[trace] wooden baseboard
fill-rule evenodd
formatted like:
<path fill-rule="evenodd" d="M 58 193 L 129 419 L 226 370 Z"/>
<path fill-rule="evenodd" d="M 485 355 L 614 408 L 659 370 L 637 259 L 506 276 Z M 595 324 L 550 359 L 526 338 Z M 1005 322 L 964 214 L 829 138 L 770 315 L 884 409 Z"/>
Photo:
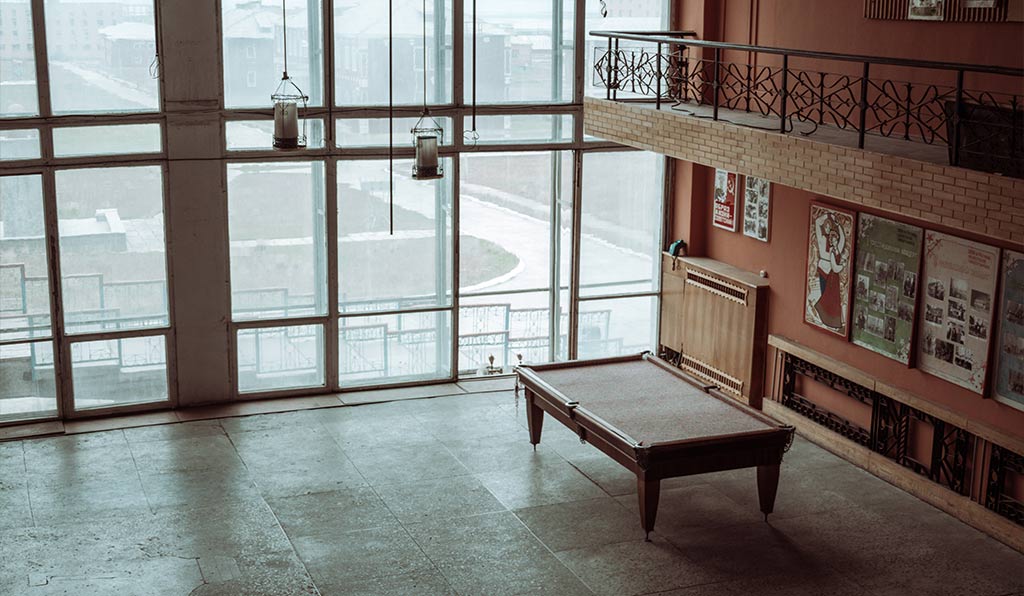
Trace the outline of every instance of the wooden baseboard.
<path fill-rule="evenodd" d="M 941 510 L 1024 554 L 1024 533 L 1020 526 L 998 515 L 966 497 L 949 490 L 917 474 L 893 461 L 827 429 L 774 401 L 766 399 L 763 403 L 763 411 L 768 415 L 784 423 L 793 425 L 799 434 L 806 439 Z"/>

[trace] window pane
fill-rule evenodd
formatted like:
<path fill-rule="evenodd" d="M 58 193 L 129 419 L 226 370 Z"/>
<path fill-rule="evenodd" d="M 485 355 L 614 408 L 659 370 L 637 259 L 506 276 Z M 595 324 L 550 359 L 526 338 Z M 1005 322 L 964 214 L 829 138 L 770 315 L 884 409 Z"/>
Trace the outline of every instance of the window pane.
<path fill-rule="evenodd" d="M 5 341 L 47 336 L 51 335 L 49 293 L 41 175 L 36 175 L 0 177 L 0 340 Z"/>
<path fill-rule="evenodd" d="M 284 69 L 284 33 L 281 8 L 281 2 L 256 2 L 244 0 L 222 0 L 223 57 L 224 65 L 225 107 L 271 107 L 270 95 L 278 88 Z M 309 105 L 322 106 L 323 70 L 322 22 L 322 9 L 320 0 L 292 0 L 287 3 L 287 35 L 288 45 L 287 72 L 294 82 L 309 98 Z"/>
<path fill-rule="evenodd" d="M 54 113 L 155 111 L 159 109 L 158 80 L 151 75 L 151 66 L 156 55 L 153 1 L 140 0 L 117 2 L 67 2 L 63 0 L 45 0 L 47 36 L 51 98 Z"/>
<path fill-rule="evenodd" d="M 552 340 L 550 313 L 550 291 L 534 292 L 461 298 L 460 302 L 459 337 L 459 371 L 461 375 L 487 374 L 487 367 L 501 368 L 504 373 L 512 373 L 512 367 L 521 364 L 535 364 L 551 362 L 550 348 Z M 563 338 L 555 339 L 557 352 Z M 522 355 L 521 362 L 517 356 Z"/>
<path fill-rule="evenodd" d="M 27 0 L 22 2 L 2 2 L 3 6 L 0 10 L 0 33 L 0 117 L 33 116 L 38 114 L 38 105 L 35 64 L 35 55 L 33 39 L 31 3 Z"/>
<path fill-rule="evenodd" d="M 578 358 L 583 359 L 598 358 L 638 353 L 655 348 L 658 301 L 656 297 L 649 296 L 586 301 L 580 303 L 578 338 Z"/>
<path fill-rule="evenodd" d="M 572 13 L 567 11 L 556 18 L 554 6 L 561 3 L 538 0 L 526 2 L 509 2 L 498 0 L 478 0 L 479 9 L 476 53 L 479 64 L 476 70 L 478 103 L 569 101 L 572 96 L 572 66 L 571 53 L 563 49 L 572 44 L 571 34 L 563 40 L 561 53 L 556 46 L 565 31 L 571 31 Z M 468 5 L 466 10 L 465 101 L 469 104 L 472 100 L 473 53 L 472 46 L 472 10 Z"/>
<path fill-rule="evenodd" d="M 56 171 L 56 185 L 64 311 L 67 333 L 80 333 L 168 326 L 168 312 L 163 210 L 163 185 L 161 168 L 157 166 L 64 170 Z"/>
<path fill-rule="evenodd" d="M 377 1 L 335 2 L 335 46 L 336 100 L 339 105 L 387 105 L 389 101 L 389 35 L 388 2 Z M 422 104 L 424 100 L 423 5 L 422 0 L 394 0 L 394 52 L 394 104 Z M 426 71 L 427 103 L 447 103 L 451 100 L 452 74 L 452 0 L 428 0 L 426 4 Z"/>
<path fill-rule="evenodd" d="M 259 392 L 306 387 L 319 387 L 325 385 L 324 366 L 324 342 L 322 325 L 295 326 L 239 330 L 237 337 L 238 373 L 239 392 L 244 393 Z"/>
<path fill-rule="evenodd" d="M 584 153 L 583 165 L 580 282 L 582 296 L 648 292 L 656 290 L 659 277 L 659 257 L 661 245 L 663 178 L 663 157 L 653 153 L 641 152 L 614 152 L 610 153 Z"/>
<path fill-rule="evenodd" d="M 322 162 L 278 162 L 274 163 L 237 163 L 227 165 L 232 302 L 234 320 L 299 317 L 326 313 L 326 247 L 324 207 L 324 170 Z"/>
<path fill-rule="evenodd" d="M 57 128 L 53 130 L 54 154 L 58 157 L 143 153 L 157 153 L 162 151 L 160 124 L 146 124 Z"/>
<path fill-rule="evenodd" d="M 449 305 L 451 301 L 452 241 L 451 174 L 439 180 L 419 181 L 411 179 L 412 161 L 406 160 L 395 161 L 394 235 L 389 235 L 389 183 L 387 160 L 343 161 L 338 164 L 339 298 L 341 312 L 357 312 L 391 310 Z M 441 164 L 450 170 L 451 164 L 446 158 Z"/>
<path fill-rule="evenodd" d="M 269 150 L 273 148 L 273 133 L 274 125 L 272 120 L 251 120 L 247 121 L 225 121 L 226 141 L 227 149 L 231 151 L 242 150 Z M 323 119 L 306 119 L 307 149 L 323 148 L 325 144 L 323 126 Z"/>
<path fill-rule="evenodd" d="M 572 116 L 564 115 L 507 115 L 505 116 L 477 116 L 477 123 L 480 144 L 514 142 L 555 142 L 571 140 L 573 133 Z M 472 121 L 468 116 L 465 120 L 465 130 L 469 131 L 472 127 Z"/>
<path fill-rule="evenodd" d="M 12 130 L 0 131 L 0 160 L 38 159 L 40 156 L 40 142 L 38 130 L 31 129 L 27 130 Z"/>
<path fill-rule="evenodd" d="M 53 363 L 53 349 L 50 341 L 0 346 L 0 421 L 56 414 L 57 407 Z"/>
<path fill-rule="evenodd" d="M 340 320 L 339 335 L 340 383 L 344 386 L 349 386 L 446 378 L 450 376 L 451 316 L 449 311 L 436 311 L 402 314 L 344 318 Z"/>
<path fill-rule="evenodd" d="M 632 0 L 628 2 L 607 2 L 608 16 L 604 17 L 600 14 L 601 6 L 599 2 L 587 0 L 587 4 L 585 30 L 588 32 L 585 51 L 585 66 L 586 96 L 605 96 L 604 86 L 599 86 L 600 80 L 594 70 L 595 59 L 602 57 L 607 50 L 608 38 L 589 36 L 590 31 L 661 31 L 667 29 L 670 3 L 665 0 Z M 622 42 L 619 47 L 621 51 L 629 52 L 635 47 L 651 51 L 652 46 L 648 44 L 631 45 L 630 42 Z M 620 91 L 619 98 L 628 96 Z"/>
<path fill-rule="evenodd" d="M 71 347 L 72 373 L 73 378 L 75 408 L 80 409 L 116 406 L 130 404 L 163 401 L 168 399 L 166 352 L 166 337 L 155 336 L 105 340 L 75 343 Z"/>
<path fill-rule="evenodd" d="M 337 119 L 337 146 L 342 147 L 385 147 L 389 145 L 388 119 Z M 395 147 L 405 147 L 412 146 L 412 140 L 411 130 L 419 119 L 420 118 L 396 118 L 393 123 Z M 442 145 L 450 145 L 452 141 L 452 123 L 450 118 L 444 117 L 434 117 L 443 129 Z"/>

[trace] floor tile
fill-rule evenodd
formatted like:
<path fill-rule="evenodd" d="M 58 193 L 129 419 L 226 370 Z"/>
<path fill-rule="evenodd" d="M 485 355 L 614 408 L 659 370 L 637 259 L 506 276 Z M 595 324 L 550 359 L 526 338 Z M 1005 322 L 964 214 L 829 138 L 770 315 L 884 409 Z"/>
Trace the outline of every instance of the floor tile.
<path fill-rule="evenodd" d="M 140 480 L 150 506 L 153 511 L 216 502 L 230 502 L 261 499 L 260 493 L 246 470 L 240 466 L 236 468 L 222 468 L 176 471 L 158 473 L 140 472 Z"/>
<path fill-rule="evenodd" d="M 345 404 L 362 404 L 400 400 L 417 399 L 451 395 L 464 393 L 463 389 L 455 384 L 439 384 L 435 385 L 418 386 L 402 388 L 370 390 L 347 392 L 339 394 L 340 401 Z"/>
<path fill-rule="evenodd" d="M 752 506 L 739 504 L 733 501 L 710 484 L 697 484 L 677 489 L 661 488 L 655 528 L 660 535 L 671 537 L 679 533 L 685 534 L 694 528 L 713 528 L 762 521 L 763 517 L 756 504 Z M 639 519 L 637 495 L 624 495 L 617 498 L 620 503 Z"/>
<path fill-rule="evenodd" d="M 550 552 L 517 517 L 510 512 L 501 512 L 451 519 L 435 519 L 407 526 L 408 531 L 426 554 L 442 572 L 449 568 L 457 566 L 479 566 L 486 567 L 498 561 L 508 560 L 515 557 L 539 557 Z"/>
<path fill-rule="evenodd" d="M 350 447 L 346 450 L 353 463 L 371 485 L 380 485 L 402 483 L 459 476 L 470 474 L 469 470 L 458 461 L 440 441 L 434 441 L 410 446 L 388 446 L 386 442 L 380 443 L 377 447 L 358 449 Z"/>
<path fill-rule="evenodd" d="M 392 513 L 403 523 L 414 523 L 430 519 L 440 519 L 469 516 L 499 511 L 505 511 L 505 507 L 473 476 L 458 477 L 404 484 L 392 484 L 379 486 L 375 489 Z"/>
<path fill-rule="evenodd" d="M 70 482 L 41 481 L 35 478 L 29 479 L 29 493 L 33 515 L 37 524 L 45 525 L 65 522 L 71 519 L 87 520 L 92 523 L 112 517 L 150 513 L 148 502 L 137 473 L 131 471 L 125 474 L 110 476 L 106 475 L 87 480 L 77 480 Z"/>
<path fill-rule="evenodd" d="M 516 509 L 572 501 L 589 499 L 606 496 L 603 490 L 567 462 L 541 463 L 535 466 L 476 474 L 482 483 L 509 509 Z"/>
<path fill-rule="evenodd" d="M 162 441 L 151 441 L 132 444 L 131 453 L 139 470 L 148 473 L 160 473 L 184 471 L 221 470 L 237 470 L 242 468 L 243 464 L 236 451 L 234 446 L 227 436 L 202 436 Z"/>
<path fill-rule="evenodd" d="M 206 583 L 187 596 L 311 596 L 316 594 L 316 587 L 301 561 L 292 553 L 278 553 L 251 557 L 238 557 L 199 558 L 198 563 Z"/>
<path fill-rule="evenodd" d="M 468 392 L 487 392 L 507 390 L 513 389 L 515 385 L 515 376 L 503 376 L 496 378 L 472 379 L 463 380 L 458 383 L 459 387 Z"/>
<path fill-rule="evenodd" d="M 532 466 L 547 462 L 551 463 L 562 461 L 560 456 L 544 445 L 539 445 L 535 448 L 530 443 L 528 434 L 523 428 L 513 432 L 478 438 L 438 438 L 448 449 L 466 468 L 475 473 L 484 473 L 495 470 L 507 470 Z"/>
<path fill-rule="evenodd" d="M 345 490 L 312 493 L 305 495 L 268 499 L 268 503 L 280 522 L 286 533 L 291 537 L 326 535 L 331 536 L 348 532 L 397 524 L 397 520 L 377 494 L 368 487 Z"/>
<path fill-rule="evenodd" d="M 152 441 L 160 441 L 186 439 L 214 436 L 222 436 L 226 434 L 218 420 L 200 421 L 182 423 L 154 425 L 127 429 L 123 431 L 126 438 L 130 444 L 140 443 Z"/>
<path fill-rule="evenodd" d="M 405 575 L 418 572 L 427 572 L 435 568 L 402 526 L 386 526 L 365 530 L 337 534 L 297 537 L 293 541 L 296 551 L 306 566 L 315 583 L 335 586 L 378 578 Z"/>
<path fill-rule="evenodd" d="M 520 509 L 513 512 L 546 546 L 555 551 L 598 546 L 619 542 L 640 540 L 646 537 L 639 523 L 639 516 L 609 496 L 595 499 Z"/>
<path fill-rule="evenodd" d="M 425 570 L 406 574 L 381 577 L 368 580 L 354 581 L 347 581 L 333 584 L 328 581 L 321 581 L 316 584 L 321 596 L 458 596 L 443 575 L 435 570 Z"/>
<path fill-rule="evenodd" d="M 654 536 L 651 542 L 631 541 L 597 547 L 563 551 L 557 553 L 558 558 L 597 594 L 612 596 L 629 596 L 669 590 L 682 587 L 698 585 L 727 579 L 685 558 L 672 544 L 662 538 Z"/>

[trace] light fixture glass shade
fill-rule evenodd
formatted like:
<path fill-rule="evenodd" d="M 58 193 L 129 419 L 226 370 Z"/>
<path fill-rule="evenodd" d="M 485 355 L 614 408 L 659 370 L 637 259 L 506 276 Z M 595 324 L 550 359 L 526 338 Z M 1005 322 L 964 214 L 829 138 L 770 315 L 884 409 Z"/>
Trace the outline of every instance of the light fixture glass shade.
<path fill-rule="evenodd" d="M 299 107 L 306 108 L 309 99 L 285 72 L 280 84 L 271 98 L 274 103 L 274 124 L 273 147 L 277 149 L 297 149 L 306 147 L 305 121 L 299 117 Z"/>
<path fill-rule="evenodd" d="M 437 122 L 425 112 L 412 130 L 415 152 L 415 157 L 413 169 L 413 178 L 417 180 L 425 180 L 441 178 L 444 174 L 443 169 L 440 165 L 439 154 L 440 139 L 443 138 L 443 130 Z"/>

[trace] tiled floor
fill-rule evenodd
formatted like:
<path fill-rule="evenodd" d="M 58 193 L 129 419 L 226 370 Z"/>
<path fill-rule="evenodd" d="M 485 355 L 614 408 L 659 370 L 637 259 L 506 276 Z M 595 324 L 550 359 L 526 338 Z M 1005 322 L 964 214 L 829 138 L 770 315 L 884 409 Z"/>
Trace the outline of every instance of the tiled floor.
<path fill-rule="evenodd" d="M 1024 556 L 800 439 L 785 461 L 776 512 L 765 524 L 758 510 L 752 469 L 665 482 L 654 541 L 646 543 L 639 528 L 632 476 L 551 420 L 535 453 L 528 442 L 522 408 L 509 390 L 379 404 L 231 418 L 0 443 L 0 594 L 26 596 L 196 595 L 285 596 L 295 594 L 422 595 L 589 594 L 685 596 L 756 594 L 800 595 L 921 594 L 993 596 L 1024 593 Z"/>

